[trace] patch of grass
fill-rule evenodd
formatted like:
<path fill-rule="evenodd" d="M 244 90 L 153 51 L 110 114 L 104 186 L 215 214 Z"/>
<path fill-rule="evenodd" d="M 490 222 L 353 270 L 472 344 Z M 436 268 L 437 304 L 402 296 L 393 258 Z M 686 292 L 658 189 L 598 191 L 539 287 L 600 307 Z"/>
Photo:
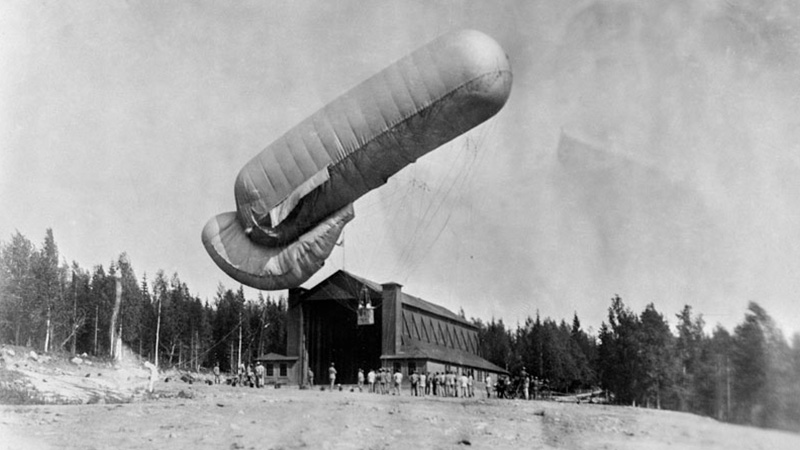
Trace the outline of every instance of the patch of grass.
<path fill-rule="evenodd" d="M 26 385 L 26 380 L 23 374 L 14 370 L 0 368 L 0 404 L 9 405 L 40 405 L 46 403 L 41 394 Z"/>

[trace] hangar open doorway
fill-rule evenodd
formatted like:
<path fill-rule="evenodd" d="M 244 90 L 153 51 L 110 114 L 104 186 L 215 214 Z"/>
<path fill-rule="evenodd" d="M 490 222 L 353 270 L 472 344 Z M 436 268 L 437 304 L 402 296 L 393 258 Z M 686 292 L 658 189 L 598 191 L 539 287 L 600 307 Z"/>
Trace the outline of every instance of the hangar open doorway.
<path fill-rule="evenodd" d="M 346 384 L 356 384 L 358 368 L 363 369 L 365 373 L 381 366 L 381 313 L 372 314 L 372 323 L 359 323 L 359 305 L 363 310 L 366 302 L 380 312 L 380 286 L 370 286 L 351 275 L 340 272 L 342 276 L 335 276 L 328 280 L 323 289 L 313 290 L 302 296 L 303 332 L 307 350 L 307 365 L 315 373 L 315 384 L 319 385 L 328 384 L 328 369 L 332 361 L 337 371 L 337 383 Z"/>
<path fill-rule="evenodd" d="M 302 386 L 308 385 L 307 371 L 309 367 L 314 372 L 316 385 L 327 385 L 329 364 L 334 361 L 337 372 L 337 383 L 352 385 L 357 382 L 357 372 L 360 367 L 366 372 L 379 367 L 401 372 L 406 380 L 414 371 L 469 374 L 482 381 L 486 375 L 509 374 L 506 370 L 482 358 L 479 353 L 479 328 L 464 317 L 438 305 L 402 292 L 402 286 L 393 282 L 379 284 L 340 270 L 310 289 L 296 288 L 289 291 L 287 318 L 287 356 L 298 358 L 295 381 Z M 369 302 L 373 308 L 363 308 Z"/>

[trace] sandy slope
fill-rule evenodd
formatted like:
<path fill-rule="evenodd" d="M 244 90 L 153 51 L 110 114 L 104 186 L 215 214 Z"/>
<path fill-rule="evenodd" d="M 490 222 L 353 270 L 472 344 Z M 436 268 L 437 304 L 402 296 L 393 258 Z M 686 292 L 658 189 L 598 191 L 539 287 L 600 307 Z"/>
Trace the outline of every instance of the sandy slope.
<path fill-rule="evenodd" d="M 437 449 L 460 448 L 513 449 L 546 448 L 587 449 L 695 448 L 700 449 L 800 449 L 800 434 L 730 425 L 690 414 L 612 406 L 534 401 L 514 401 L 491 399 L 454 399 L 387 396 L 348 391 L 336 392 L 291 388 L 259 389 L 177 382 L 173 374 L 170 382 L 156 384 L 157 399 L 143 394 L 148 375 L 135 360 L 112 365 L 97 360 L 91 366 L 70 364 L 62 360 L 32 360 L 19 348 L 15 357 L 4 354 L 2 380 L 23 376 L 26 385 L 50 399 L 71 399 L 76 405 L 0 406 L 0 449 L 136 449 L 140 448 L 235 449 Z"/>
<path fill-rule="evenodd" d="M 0 406 L 0 449 L 25 448 L 63 448 L 67 449 L 110 448 L 185 448 L 190 449 L 253 448 L 289 449 L 294 448 L 366 449 L 403 448 L 476 448 L 499 449 L 541 448 L 609 448 L 800 449 L 800 435 L 729 425 L 688 414 L 608 406 L 531 401 L 414 398 L 343 392 L 302 391 L 297 389 L 254 389 L 172 383 L 162 394 L 171 395 L 181 391 L 194 398 L 172 398 L 121 404 L 46 406 Z"/>

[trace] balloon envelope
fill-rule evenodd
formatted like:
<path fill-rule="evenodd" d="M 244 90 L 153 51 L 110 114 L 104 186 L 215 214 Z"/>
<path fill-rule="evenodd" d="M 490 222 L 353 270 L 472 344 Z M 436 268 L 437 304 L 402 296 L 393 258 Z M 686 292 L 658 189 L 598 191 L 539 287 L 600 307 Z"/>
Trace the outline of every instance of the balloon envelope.
<path fill-rule="evenodd" d="M 367 192 L 385 183 L 388 178 L 421 156 L 482 123 L 500 110 L 509 96 L 512 77 L 508 58 L 498 44 L 483 33 L 467 30 L 445 35 L 408 55 L 339 97 L 291 129 L 246 164 L 234 183 L 237 225 L 226 214 L 224 220 L 215 218 L 204 229 L 203 240 L 214 261 L 227 273 L 242 283 L 261 289 L 279 289 L 297 286 L 317 270 L 330 252 L 344 224 L 352 218 L 352 203 Z M 281 254 L 299 242 L 313 242 L 320 251 L 312 261 Z M 267 261 L 273 258 L 295 262 L 276 266 Z M 243 262 L 265 257 L 259 264 Z"/>

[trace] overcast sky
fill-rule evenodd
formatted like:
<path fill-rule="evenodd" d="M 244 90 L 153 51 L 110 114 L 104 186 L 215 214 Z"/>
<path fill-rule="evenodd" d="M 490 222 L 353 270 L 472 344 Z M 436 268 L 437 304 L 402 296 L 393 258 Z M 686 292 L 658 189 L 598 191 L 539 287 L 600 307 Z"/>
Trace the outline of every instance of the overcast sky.
<path fill-rule="evenodd" d="M 729 329 L 742 320 L 748 301 L 759 301 L 788 334 L 800 330 L 800 10 L 795 1 L 475 1 L 428 1 L 242 2 L 3 1 L 0 10 L 0 238 L 7 242 L 16 229 L 40 246 L 47 228 L 52 228 L 62 257 L 86 268 L 111 262 L 126 251 L 138 275 L 175 272 L 201 298 L 212 300 L 219 284 L 239 288 L 208 257 L 199 238 L 202 227 L 213 215 L 234 209 L 233 182 L 241 166 L 285 131 L 342 93 L 418 47 L 451 30 L 474 28 L 494 37 L 508 53 L 515 78 L 507 107 L 489 122 L 424 157 L 354 204 L 357 217 L 346 227 L 344 243 L 306 287 L 342 268 L 377 282 L 399 281 L 407 292 L 480 319 L 498 318 L 513 326 L 535 314 L 569 321 L 575 311 L 586 327 L 598 328 L 615 293 L 638 313 L 651 301 L 671 322 L 684 304 Z"/>

